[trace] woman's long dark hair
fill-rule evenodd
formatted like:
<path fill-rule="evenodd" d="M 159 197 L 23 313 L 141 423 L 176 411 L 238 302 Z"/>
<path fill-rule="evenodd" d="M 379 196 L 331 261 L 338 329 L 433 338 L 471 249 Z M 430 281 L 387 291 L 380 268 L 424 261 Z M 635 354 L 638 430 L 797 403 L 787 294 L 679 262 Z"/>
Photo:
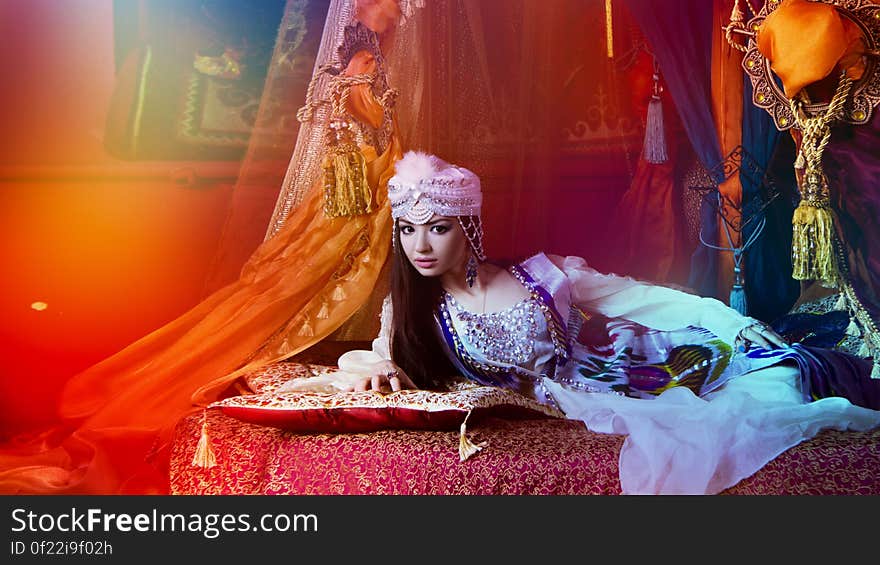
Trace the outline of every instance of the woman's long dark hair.
<path fill-rule="evenodd" d="M 445 380 L 459 373 L 448 357 L 441 341 L 434 316 L 443 297 L 443 290 L 438 277 L 425 277 L 418 273 L 404 253 L 400 239 L 399 225 L 396 220 L 393 229 L 394 247 L 392 255 L 391 288 L 392 312 L 391 355 L 393 362 L 403 370 L 420 389 L 441 388 Z"/>

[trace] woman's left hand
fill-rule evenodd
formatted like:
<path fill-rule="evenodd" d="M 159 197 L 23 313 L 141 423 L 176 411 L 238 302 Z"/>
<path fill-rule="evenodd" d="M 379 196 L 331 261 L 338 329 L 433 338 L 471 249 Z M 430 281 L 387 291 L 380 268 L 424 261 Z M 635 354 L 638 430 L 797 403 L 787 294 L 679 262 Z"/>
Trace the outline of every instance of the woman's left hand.
<path fill-rule="evenodd" d="M 753 347 L 758 347 L 768 349 L 786 348 L 790 346 L 785 340 L 768 325 L 759 321 L 756 321 L 743 328 L 737 335 L 735 343 L 739 351 L 744 352 Z"/>

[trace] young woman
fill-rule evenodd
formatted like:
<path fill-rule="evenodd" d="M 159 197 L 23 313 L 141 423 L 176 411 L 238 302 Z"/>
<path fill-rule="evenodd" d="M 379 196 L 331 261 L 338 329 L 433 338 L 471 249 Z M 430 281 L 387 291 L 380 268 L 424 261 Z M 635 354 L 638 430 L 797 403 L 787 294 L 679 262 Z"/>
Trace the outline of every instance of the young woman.
<path fill-rule="evenodd" d="M 562 409 L 568 417 L 582 419 L 592 431 L 627 434 L 620 460 L 622 489 L 626 493 L 717 493 L 748 476 L 783 451 L 826 428 L 867 430 L 880 424 L 880 383 L 869 379 L 869 363 L 841 353 L 789 345 L 767 325 L 738 313 L 720 301 L 593 270 L 580 258 L 539 254 L 507 269 L 485 262 L 482 244 L 480 181 L 472 172 L 423 153 L 409 152 L 398 162 L 388 187 L 395 227 L 391 294 L 383 309 L 382 330 L 371 351 L 349 351 L 339 359 L 340 372 L 329 377 L 337 389 L 392 391 L 407 388 L 442 388 L 445 380 L 456 374 L 484 384 L 511 388 Z M 848 395 L 811 400 L 828 394 L 829 386 Z"/>

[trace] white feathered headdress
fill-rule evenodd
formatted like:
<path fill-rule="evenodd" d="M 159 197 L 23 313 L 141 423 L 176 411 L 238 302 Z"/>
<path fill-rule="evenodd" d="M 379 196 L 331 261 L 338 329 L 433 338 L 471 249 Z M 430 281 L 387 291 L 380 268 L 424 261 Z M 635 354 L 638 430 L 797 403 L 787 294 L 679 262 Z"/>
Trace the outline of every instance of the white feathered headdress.
<path fill-rule="evenodd" d="M 445 216 L 480 216 L 482 196 L 479 178 L 470 170 L 450 164 L 436 156 L 417 151 L 409 151 L 395 164 L 395 174 L 388 182 L 388 192 L 394 219 L 403 218 L 415 224 L 424 224 L 435 214 Z"/>

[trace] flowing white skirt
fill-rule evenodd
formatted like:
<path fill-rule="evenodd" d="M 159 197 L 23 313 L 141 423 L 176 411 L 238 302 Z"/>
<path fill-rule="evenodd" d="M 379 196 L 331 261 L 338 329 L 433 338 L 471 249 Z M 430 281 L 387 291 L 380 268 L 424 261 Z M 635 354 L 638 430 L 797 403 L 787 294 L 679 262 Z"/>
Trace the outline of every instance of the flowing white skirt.
<path fill-rule="evenodd" d="M 582 420 L 591 431 L 627 435 L 621 450 L 619 463 L 621 487 L 624 494 L 716 494 L 754 473 L 779 454 L 825 429 L 865 431 L 880 426 L 880 412 L 856 406 L 843 398 L 836 397 L 805 403 L 798 386 L 798 370 L 793 367 L 777 365 L 748 373 L 731 380 L 722 388 L 701 398 L 684 387 L 672 388 L 651 401 L 608 394 L 573 391 L 545 378 L 544 382 L 568 418 Z"/>

